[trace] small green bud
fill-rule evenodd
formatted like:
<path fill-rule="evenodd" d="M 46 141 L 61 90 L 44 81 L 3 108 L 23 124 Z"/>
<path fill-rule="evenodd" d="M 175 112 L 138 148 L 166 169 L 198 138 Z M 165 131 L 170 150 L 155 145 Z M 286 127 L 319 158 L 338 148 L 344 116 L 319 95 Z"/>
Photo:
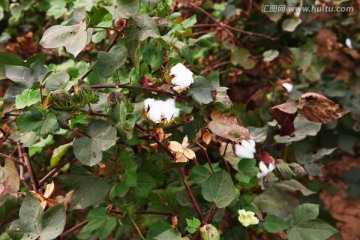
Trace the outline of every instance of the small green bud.
<path fill-rule="evenodd" d="M 220 234 L 216 227 L 211 224 L 209 224 L 202 226 L 200 229 L 201 235 L 201 239 L 204 240 L 220 240 Z"/>

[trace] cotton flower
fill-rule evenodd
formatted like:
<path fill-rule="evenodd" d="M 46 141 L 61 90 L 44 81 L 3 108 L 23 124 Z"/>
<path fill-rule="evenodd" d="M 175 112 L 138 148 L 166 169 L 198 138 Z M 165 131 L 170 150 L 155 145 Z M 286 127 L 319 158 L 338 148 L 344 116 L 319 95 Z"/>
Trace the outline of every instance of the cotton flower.
<path fill-rule="evenodd" d="M 188 147 L 188 138 L 186 135 L 183 139 L 183 140 L 182 144 L 176 141 L 170 141 L 169 144 L 168 148 L 171 152 L 175 154 L 175 162 L 188 162 L 188 160 L 192 160 L 196 158 L 194 151 L 189 148 Z"/>
<path fill-rule="evenodd" d="M 173 77 L 171 81 L 171 83 L 175 85 L 172 89 L 178 92 L 179 92 L 183 91 L 188 87 L 194 82 L 193 75 L 192 71 L 191 71 L 184 66 L 183 64 L 179 63 L 177 64 L 171 68 L 170 73 Z"/>
<path fill-rule="evenodd" d="M 243 158 L 254 158 L 254 153 L 256 152 L 255 147 L 255 141 L 251 139 L 249 140 L 242 140 L 241 142 L 241 146 L 240 144 L 236 144 L 235 147 L 235 153 L 238 157 Z"/>
<path fill-rule="evenodd" d="M 248 227 L 250 225 L 255 225 L 259 223 L 259 220 L 256 216 L 255 218 L 255 213 L 251 211 L 247 211 L 243 209 L 238 210 L 238 212 L 239 216 L 238 219 L 240 222 L 244 227 Z"/>
<path fill-rule="evenodd" d="M 293 84 L 287 82 L 283 82 L 285 83 L 282 83 L 282 85 L 287 91 L 289 94 L 291 92 L 293 88 Z"/>
<path fill-rule="evenodd" d="M 169 99 L 165 101 L 152 99 L 153 98 L 149 98 L 144 101 L 144 114 L 146 119 L 150 120 L 155 123 L 160 123 L 167 124 L 171 123 L 174 119 L 174 118 L 179 116 L 179 109 L 175 107 L 175 103 L 174 99 Z"/>

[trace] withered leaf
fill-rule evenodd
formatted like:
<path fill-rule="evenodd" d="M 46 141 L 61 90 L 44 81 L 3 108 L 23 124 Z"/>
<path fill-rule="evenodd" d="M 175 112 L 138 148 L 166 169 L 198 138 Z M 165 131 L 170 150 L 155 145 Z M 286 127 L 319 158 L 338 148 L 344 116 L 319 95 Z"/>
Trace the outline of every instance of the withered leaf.
<path fill-rule="evenodd" d="M 295 130 L 294 124 L 294 120 L 296 117 L 298 113 L 297 112 L 297 105 L 295 101 L 290 99 L 288 99 L 285 103 L 275 106 L 270 109 L 269 113 L 278 123 L 281 127 L 280 134 L 281 136 L 288 135 L 292 134 Z"/>
<path fill-rule="evenodd" d="M 316 93 L 307 93 L 302 95 L 299 101 L 298 106 L 298 112 L 307 119 L 313 122 L 324 123 L 340 118 L 350 111 L 341 109 L 340 109 L 339 105 L 335 103 L 326 97 Z"/>
<path fill-rule="evenodd" d="M 18 172 L 16 167 L 13 161 L 9 159 L 7 159 L 6 158 L 4 167 L 0 167 L 0 198 L 8 193 L 15 193 L 19 191 L 19 185 L 20 181 Z"/>
<path fill-rule="evenodd" d="M 227 116 L 216 110 L 214 110 L 211 114 L 212 121 L 209 122 L 208 126 L 209 128 L 215 135 L 226 138 L 232 141 L 236 142 L 241 140 L 242 139 L 247 138 L 251 137 L 250 136 L 249 130 L 244 127 L 239 125 L 237 120 L 236 117 L 231 116 Z"/>

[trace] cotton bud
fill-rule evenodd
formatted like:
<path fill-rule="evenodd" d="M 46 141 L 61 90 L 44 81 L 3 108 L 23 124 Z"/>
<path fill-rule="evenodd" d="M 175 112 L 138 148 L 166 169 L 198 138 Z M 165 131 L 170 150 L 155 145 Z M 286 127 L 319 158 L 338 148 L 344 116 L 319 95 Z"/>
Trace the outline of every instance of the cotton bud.
<path fill-rule="evenodd" d="M 79 80 L 77 84 L 74 85 L 74 96 L 78 104 L 82 105 L 80 106 L 84 106 L 87 104 L 93 103 L 97 103 L 99 101 L 99 97 L 95 94 L 90 85 L 86 82 L 82 80 Z"/>
<path fill-rule="evenodd" d="M 249 140 L 245 140 L 245 139 L 241 141 L 241 144 L 235 144 L 235 153 L 238 157 L 243 158 L 254 158 L 254 153 L 256 152 L 255 145 L 255 141 L 251 139 Z"/>
<path fill-rule="evenodd" d="M 219 240 L 220 238 L 220 234 L 217 228 L 211 224 L 206 224 L 200 228 L 201 235 L 201 239 L 204 240 Z"/>
<path fill-rule="evenodd" d="M 72 97 L 69 93 L 62 89 L 61 89 L 51 92 L 48 98 L 49 105 L 55 109 L 60 110 L 68 111 L 70 110 L 74 110 L 74 109 L 76 106 L 72 99 Z"/>
<path fill-rule="evenodd" d="M 175 100 L 173 99 L 169 99 L 165 101 L 152 99 L 153 98 L 149 98 L 144 101 L 144 108 L 143 112 L 146 119 L 151 121 L 155 123 L 159 123 L 165 125 L 171 124 L 175 118 L 179 116 L 179 110 L 175 105 Z"/>
<path fill-rule="evenodd" d="M 239 217 L 238 218 L 239 222 L 245 227 L 247 227 L 251 225 L 255 225 L 259 223 L 259 219 L 255 216 L 255 213 L 251 211 L 247 211 L 243 209 L 239 209 L 241 210 L 238 210 Z"/>
<path fill-rule="evenodd" d="M 126 20 L 122 18 L 117 18 L 114 23 L 114 27 L 117 29 L 123 29 L 126 25 Z"/>
<path fill-rule="evenodd" d="M 288 165 L 291 166 L 292 169 L 296 177 L 302 177 L 308 174 L 307 173 L 306 171 L 300 164 L 296 163 L 292 163 Z"/>
<path fill-rule="evenodd" d="M 172 77 L 171 83 L 174 84 L 173 90 L 178 91 L 176 92 L 181 92 L 185 90 L 194 82 L 193 75 L 192 71 L 191 71 L 185 67 L 182 63 L 179 63 L 177 64 L 171 68 L 170 73 Z"/>
<path fill-rule="evenodd" d="M 126 99 L 126 97 L 121 93 L 117 92 L 113 92 L 109 94 L 107 100 L 109 106 L 113 105 L 114 104 L 119 103 Z"/>

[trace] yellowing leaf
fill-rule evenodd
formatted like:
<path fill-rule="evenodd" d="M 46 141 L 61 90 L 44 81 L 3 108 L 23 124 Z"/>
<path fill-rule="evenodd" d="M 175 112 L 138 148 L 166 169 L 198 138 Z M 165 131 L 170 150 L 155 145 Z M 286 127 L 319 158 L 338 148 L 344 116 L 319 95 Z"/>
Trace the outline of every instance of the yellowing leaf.
<path fill-rule="evenodd" d="M 4 167 L 0 167 L 0 198 L 8 193 L 15 193 L 19 191 L 19 183 L 20 181 L 17 169 L 13 161 L 9 159 L 7 159 L 6 158 Z"/>

